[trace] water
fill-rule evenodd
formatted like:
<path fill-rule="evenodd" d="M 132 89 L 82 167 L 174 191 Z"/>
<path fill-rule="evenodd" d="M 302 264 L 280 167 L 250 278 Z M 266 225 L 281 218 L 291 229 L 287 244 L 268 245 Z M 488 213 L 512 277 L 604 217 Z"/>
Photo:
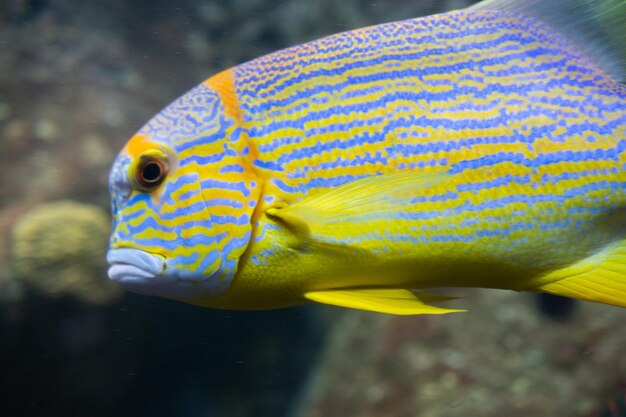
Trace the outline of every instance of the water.
<path fill-rule="evenodd" d="M 394 317 L 316 306 L 266 312 L 235 312 L 207 310 L 170 301 L 124 293 L 108 281 L 103 260 L 108 227 L 107 173 L 113 158 L 131 134 L 168 102 L 217 71 L 268 52 L 338 31 L 465 6 L 465 1 L 343 1 L 262 0 L 210 1 L 133 1 L 7 0 L 0 5 L 0 394 L 3 414 L 25 416 L 270 416 L 274 417 L 391 416 L 599 416 L 611 398 L 623 397 L 626 387 L 626 311 L 617 308 L 496 291 L 457 291 L 468 298 L 469 314 L 440 317 Z"/>

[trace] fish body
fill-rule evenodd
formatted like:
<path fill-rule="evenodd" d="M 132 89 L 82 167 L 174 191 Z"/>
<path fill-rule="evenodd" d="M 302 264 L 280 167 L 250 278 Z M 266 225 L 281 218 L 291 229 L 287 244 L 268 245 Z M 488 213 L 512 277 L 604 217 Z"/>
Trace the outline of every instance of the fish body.
<path fill-rule="evenodd" d="M 507 6 L 474 8 L 350 31 L 273 53 L 219 73 L 177 100 L 143 127 L 120 154 L 111 173 L 114 223 L 110 254 L 111 276 L 134 290 L 212 307 L 252 309 L 282 307 L 312 301 L 399 314 L 440 313 L 455 311 L 426 304 L 443 298 L 416 291 L 434 287 L 486 287 L 549 292 L 626 307 L 626 135 L 626 89 L 615 80 L 621 72 L 597 60 L 567 36 L 544 21 L 510 6 L 517 2 L 490 2 Z M 142 177 L 150 163 L 158 165 L 160 177 L 151 183 Z"/>

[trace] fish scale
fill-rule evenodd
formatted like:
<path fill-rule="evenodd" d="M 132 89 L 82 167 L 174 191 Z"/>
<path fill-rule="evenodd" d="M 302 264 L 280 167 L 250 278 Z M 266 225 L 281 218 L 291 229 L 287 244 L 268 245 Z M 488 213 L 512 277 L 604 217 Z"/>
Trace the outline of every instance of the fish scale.
<path fill-rule="evenodd" d="M 119 171 L 136 169 L 136 163 L 112 170 L 116 230 L 111 248 L 129 247 L 163 257 L 167 273 L 201 294 L 193 297 L 161 294 L 197 304 L 233 308 L 261 308 L 289 305 L 309 300 L 382 311 L 449 312 L 424 305 L 412 311 L 405 293 L 383 293 L 382 299 L 397 297 L 401 309 L 371 306 L 385 303 L 372 292 L 346 293 L 334 298 L 328 290 L 358 288 L 412 289 L 433 286 L 475 286 L 520 289 L 544 289 L 586 299 L 577 280 L 568 291 L 552 284 L 582 273 L 607 249 L 607 260 L 620 255 L 625 232 L 626 90 L 571 40 L 539 19 L 520 12 L 477 8 L 359 29 L 278 51 L 219 73 L 171 104 L 138 132 L 120 156 L 136 161 L 145 149 L 156 148 L 166 154 L 170 165 L 167 181 L 146 195 L 133 190 L 125 201 L 118 190 L 127 190 Z M 613 274 L 597 278 L 611 288 Z M 621 305 L 612 294 L 599 301 Z"/>
<path fill-rule="evenodd" d="M 544 205 L 543 212 L 559 211 L 565 199 L 609 192 L 615 199 L 601 202 L 603 207 L 623 206 L 623 183 L 624 141 L 615 138 L 626 138 L 625 94 L 615 96 L 611 82 L 599 72 L 589 70 L 588 62 L 558 35 L 532 19 L 495 12 L 481 13 L 459 12 L 349 32 L 264 57 L 233 69 L 239 104 L 243 111 L 245 132 L 259 153 L 254 165 L 274 180 L 280 193 L 297 195 L 339 185 L 364 175 L 383 174 L 406 168 L 422 173 L 444 170 L 451 173 L 475 171 L 455 187 L 461 191 L 451 198 L 447 188 L 432 197 L 430 207 L 417 204 L 412 208 L 419 217 L 455 207 L 455 211 L 508 210 L 509 204 Z M 545 220 L 536 230 L 567 228 L 585 221 L 586 210 L 564 222 L 554 222 L 552 216 L 542 215 L 528 221 Z M 484 237 L 485 231 L 455 228 L 449 240 Z M 511 231 L 507 221 L 484 225 L 495 237 Z M 398 64 L 390 72 L 389 62 Z M 441 232 L 432 238 L 445 239 Z M 611 171 L 616 180 L 607 181 Z M 298 109 L 304 102 L 307 111 Z M 534 186 L 515 187 L 521 183 Z M 371 242 L 388 240 L 373 238 Z"/>
<path fill-rule="evenodd" d="M 600 213 L 624 208 L 624 158 L 626 127 L 623 90 L 615 95 L 615 84 L 595 69 L 564 38 L 530 18 L 498 12 L 473 13 L 460 12 L 359 30 L 271 55 L 234 68 L 235 83 L 249 141 L 259 150 L 255 166 L 276 185 L 276 193 L 292 201 L 365 176 L 411 169 L 421 174 L 443 171 L 457 175 L 453 194 L 448 186 L 433 190 L 400 213 L 403 221 L 389 222 L 391 216 L 363 225 L 360 236 L 351 229 L 343 236 L 337 227 L 324 239 L 368 248 L 374 253 L 386 253 L 386 267 L 408 254 L 413 260 L 426 247 L 430 255 L 470 258 L 475 262 L 530 264 L 537 274 L 584 257 L 622 235 L 618 232 L 596 227 Z M 582 233 L 589 235 L 572 249 L 569 243 Z M 548 249 L 554 254 L 549 261 L 540 255 Z M 263 79 L 250 77 L 249 73 L 266 75 Z M 304 103 L 307 110 L 293 112 Z M 480 241 L 480 249 L 467 243 Z M 509 260 L 514 249 L 518 259 Z M 351 52 L 355 44 L 365 45 Z M 252 261 L 263 264 L 261 256 Z M 382 228 L 386 233 L 371 233 Z"/>

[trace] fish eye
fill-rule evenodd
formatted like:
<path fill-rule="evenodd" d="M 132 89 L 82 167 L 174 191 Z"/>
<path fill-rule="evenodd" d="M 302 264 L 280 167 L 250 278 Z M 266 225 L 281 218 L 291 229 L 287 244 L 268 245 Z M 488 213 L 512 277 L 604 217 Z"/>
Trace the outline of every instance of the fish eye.
<path fill-rule="evenodd" d="M 148 192 L 152 190 L 162 183 L 167 174 L 168 170 L 167 159 L 163 156 L 159 155 L 159 156 L 147 154 L 149 155 L 142 155 L 139 162 L 136 167 L 134 174 L 134 184 L 137 189 L 141 191 Z"/>

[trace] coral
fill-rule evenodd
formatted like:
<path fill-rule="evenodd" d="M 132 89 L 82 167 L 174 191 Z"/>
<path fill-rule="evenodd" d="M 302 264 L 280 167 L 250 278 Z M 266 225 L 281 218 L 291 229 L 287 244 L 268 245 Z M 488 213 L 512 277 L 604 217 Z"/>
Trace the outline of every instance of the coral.
<path fill-rule="evenodd" d="M 12 265 L 17 276 L 33 287 L 50 296 L 56 297 L 71 295 L 85 302 L 100 305 L 109 303 L 117 299 L 120 290 L 106 278 L 106 267 L 105 256 L 110 228 L 109 219 L 105 212 L 97 206 L 65 200 L 61 200 L 56 202 L 41 204 L 20 218 L 12 231 Z"/>

